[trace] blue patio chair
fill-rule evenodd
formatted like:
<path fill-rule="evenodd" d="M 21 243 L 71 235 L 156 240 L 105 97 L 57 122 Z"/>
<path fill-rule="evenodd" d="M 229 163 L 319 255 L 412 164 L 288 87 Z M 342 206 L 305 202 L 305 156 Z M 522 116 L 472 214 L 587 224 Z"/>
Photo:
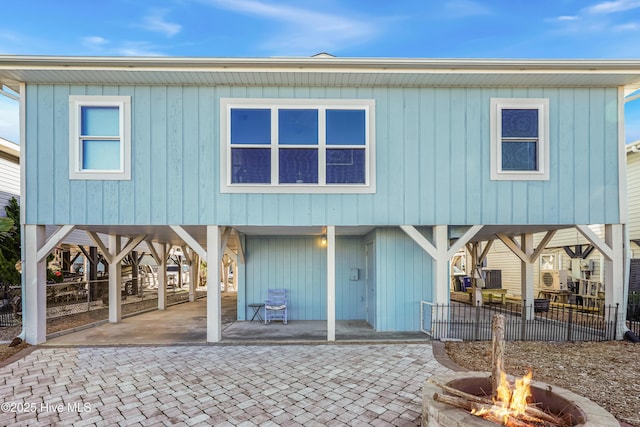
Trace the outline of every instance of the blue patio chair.
<path fill-rule="evenodd" d="M 269 323 L 272 320 L 282 320 L 283 324 L 287 324 L 287 306 L 286 289 L 268 289 L 267 299 L 265 302 L 265 324 Z"/>

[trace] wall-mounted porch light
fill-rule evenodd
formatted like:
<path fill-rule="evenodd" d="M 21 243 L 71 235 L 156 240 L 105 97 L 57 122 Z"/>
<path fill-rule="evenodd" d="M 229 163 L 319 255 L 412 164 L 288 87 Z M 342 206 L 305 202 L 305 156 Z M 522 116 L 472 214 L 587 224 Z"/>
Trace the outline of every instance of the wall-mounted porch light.
<path fill-rule="evenodd" d="M 321 246 L 323 246 L 323 247 L 327 245 L 327 237 L 324 233 L 321 237 Z"/>

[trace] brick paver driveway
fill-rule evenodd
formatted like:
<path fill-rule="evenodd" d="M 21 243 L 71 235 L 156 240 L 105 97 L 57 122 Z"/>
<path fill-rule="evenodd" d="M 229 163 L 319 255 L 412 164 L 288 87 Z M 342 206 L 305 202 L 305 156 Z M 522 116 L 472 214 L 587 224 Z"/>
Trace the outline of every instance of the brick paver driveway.
<path fill-rule="evenodd" d="M 449 371 L 434 359 L 431 344 L 368 344 L 361 345 L 205 346 L 121 347 L 100 347 L 38 348 L 25 357 L 0 369 L 0 425 L 143 425 L 212 425 L 267 426 L 396 425 L 412 426 L 420 424 L 421 387 L 427 377 Z"/>

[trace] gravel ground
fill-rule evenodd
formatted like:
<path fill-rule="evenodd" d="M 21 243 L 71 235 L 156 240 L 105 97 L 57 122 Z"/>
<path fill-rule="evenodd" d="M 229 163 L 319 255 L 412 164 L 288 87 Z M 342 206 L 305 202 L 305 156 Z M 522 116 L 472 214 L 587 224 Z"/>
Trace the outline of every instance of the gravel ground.
<path fill-rule="evenodd" d="M 507 342 L 505 349 L 505 369 L 509 374 L 521 376 L 532 370 L 534 379 L 559 386 L 588 398 L 604 408 L 621 421 L 635 427 L 640 427 L 640 345 L 623 341 L 614 342 L 578 342 L 570 343 L 548 342 Z M 457 364 L 465 368 L 476 371 L 491 371 L 491 342 L 447 342 L 445 346 L 448 356 Z"/>

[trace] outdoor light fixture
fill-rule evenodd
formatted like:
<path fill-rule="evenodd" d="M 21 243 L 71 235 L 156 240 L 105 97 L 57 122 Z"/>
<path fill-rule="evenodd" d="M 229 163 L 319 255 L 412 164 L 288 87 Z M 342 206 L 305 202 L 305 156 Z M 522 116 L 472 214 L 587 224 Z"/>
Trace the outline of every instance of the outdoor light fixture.
<path fill-rule="evenodd" d="M 322 246 L 326 246 L 327 244 L 327 237 L 324 233 L 321 237 L 321 244 Z"/>

